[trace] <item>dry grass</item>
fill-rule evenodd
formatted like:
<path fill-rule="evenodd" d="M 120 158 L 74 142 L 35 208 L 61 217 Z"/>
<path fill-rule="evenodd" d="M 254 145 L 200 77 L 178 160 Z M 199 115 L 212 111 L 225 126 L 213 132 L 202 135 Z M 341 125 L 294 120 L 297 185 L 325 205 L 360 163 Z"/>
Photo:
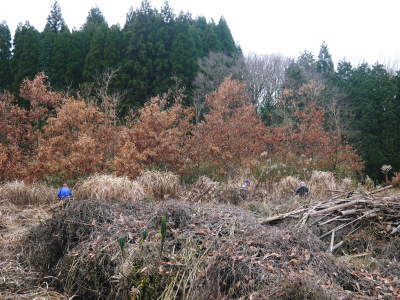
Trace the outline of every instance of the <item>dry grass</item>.
<path fill-rule="evenodd" d="M 288 176 L 283 178 L 277 183 L 273 186 L 273 194 L 276 196 L 281 196 L 279 197 L 286 196 L 293 196 L 295 192 L 295 190 L 299 187 L 301 182 L 298 178 L 292 176 Z"/>
<path fill-rule="evenodd" d="M 16 180 L 15 181 L 7 182 L 0 186 L 0 201 L 7 201 L 15 205 L 37 205 L 48 204 L 56 201 L 57 192 L 56 189 L 40 183 L 28 184 L 22 181 Z"/>
<path fill-rule="evenodd" d="M 144 192 L 142 186 L 135 181 L 133 181 L 126 177 L 117 177 L 113 175 L 94 175 L 78 183 L 75 187 L 74 195 L 76 199 L 81 200 L 87 199 L 108 201 L 115 202 L 133 202 L 138 201 L 144 198 Z"/>
<path fill-rule="evenodd" d="M 310 196 L 314 198 L 319 199 L 317 198 L 329 197 L 331 194 L 330 190 L 336 190 L 337 186 L 335 178 L 333 173 L 329 172 L 317 171 L 313 171 L 311 176 L 308 182 L 307 183 L 310 190 Z"/>
<path fill-rule="evenodd" d="M 142 175 L 136 179 L 143 187 L 146 193 L 151 197 L 155 199 L 160 200 L 170 197 L 177 197 L 181 190 L 180 181 L 179 176 L 171 172 L 146 171 L 141 174 Z"/>

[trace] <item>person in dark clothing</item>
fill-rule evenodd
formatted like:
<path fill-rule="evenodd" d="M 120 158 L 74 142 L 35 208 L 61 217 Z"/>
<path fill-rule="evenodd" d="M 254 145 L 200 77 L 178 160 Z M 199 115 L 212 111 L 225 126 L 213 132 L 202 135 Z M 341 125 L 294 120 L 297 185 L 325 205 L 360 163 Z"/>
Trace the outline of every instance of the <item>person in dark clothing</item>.
<path fill-rule="evenodd" d="M 73 197 L 71 189 L 69 188 L 67 184 L 63 184 L 63 185 L 60 189 L 59 188 L 58 195 L 59 200 L 63 200 L 67 198 Z"/>
<path fill-rule="evenodd" d="M 300 195 L 298 196 L 303 197 L 305 196 L 309 193 L 309 189 L 307 187 L 304 182 L 301 182 L 300 187 L 296 189 L 295 194 L 296 195 Z"/>

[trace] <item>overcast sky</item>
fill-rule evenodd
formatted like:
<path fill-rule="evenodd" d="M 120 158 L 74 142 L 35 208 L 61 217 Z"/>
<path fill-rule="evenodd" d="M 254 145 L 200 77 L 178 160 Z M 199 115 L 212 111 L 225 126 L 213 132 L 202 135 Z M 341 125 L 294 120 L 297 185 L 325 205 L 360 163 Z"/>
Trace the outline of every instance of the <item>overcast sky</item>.
<path fill-rule="evenodd" d="M 341 59 L 345 58 L 355 63 L 366 61 L 372 63 L 379 61 L 386 64 L 400 62 L 400 24 L 399 20 L 400 8 L 400 0 L 239 0 L 169 0 L 170 5 L 177 14 L 180 10 L 191 12 L 193 16 L 203 15 L 208 19 L 214 18 L 217 22 L 222 14 L 227 21 L 235 39 L 240 45 L 245 53 L 255 52 L 260 54 L 279 53 L 289 56 L 296 56 L 305 49 L 312 51 L 317 55 L 321 41 L 326 41 L 335 62 Z M 79 28 L 85 21 L 88 12 L 91 7 L 98 6 L 102 11 L 110 25 L 118 23 L 124 24 L 126 14 L 131 6 L 137 8 L 142 0 L 59 0 L 64 18 L 70 28 Z M 39 30 L 43 30 L 53 0 L 0 0 L 0 21 L 5 19 L 13 33 L 19 22 L 27 20 Z M 150 2 L 157 8 L 161 7 L 164 0 L 154 0 Z"/>

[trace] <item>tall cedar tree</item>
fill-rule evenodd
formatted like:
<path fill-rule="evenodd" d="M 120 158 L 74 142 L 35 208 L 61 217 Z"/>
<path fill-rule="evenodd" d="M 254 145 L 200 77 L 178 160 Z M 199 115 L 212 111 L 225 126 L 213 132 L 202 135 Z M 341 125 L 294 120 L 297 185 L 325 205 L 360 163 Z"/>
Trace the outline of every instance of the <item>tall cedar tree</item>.
<path fill-rule="evenodd" d="M 13 75 L 14 75 L 13 82 L 13 89 L 18 90 L 22 81 L 26 78 L 32 78 L 39 72 L 40 68 L 39 62 L 40 44 L 40 35 L 38 31 L 32 26 L 27 22 L 24 24 L 19 24 L 15 33 L 13 43 L 14 45 L 12 61 Z"/>
<path fill-rule="evenodd" d="M 6 23 L 2 22 L 0 25 L 0 93 L 4 90 L 9 88 L 12 81 L 11 72 L 11 36 L 10 31 Z"/>

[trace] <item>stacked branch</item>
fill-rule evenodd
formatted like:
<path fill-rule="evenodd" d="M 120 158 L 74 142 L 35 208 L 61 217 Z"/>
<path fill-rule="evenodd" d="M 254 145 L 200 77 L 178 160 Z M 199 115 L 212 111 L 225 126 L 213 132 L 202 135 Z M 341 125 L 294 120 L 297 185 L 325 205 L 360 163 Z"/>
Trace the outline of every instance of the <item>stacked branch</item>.
<path fill-rule="evenodd" d="M 321 239 L 330 238 L 330 244 L 329 251 L 332 252 L 344 244 L 342 240 L 335 244 L 335 234 L 339 233 L 343 237 L 348 236 L 374 220 L 386 225 L 389 234 L 394 234 L 400 231 L 400 194 L 388 196 L 379 196 L 378 194 L 391 188 L 393 186 L 388 186 L 368 193 L 366 192 L 349 192 L 332 190 L 336 195 L 325 201 L 320 202 L 309 207 L 305 207 L 291 211 L 287 213 L 265 218 L 259 222 L 264 225 L 271 224 L 281 221 L 288 218 L 295 218 L 299 219 L 298 226 L 304 226 L 307 222 L 311 225 L 319 226 L 319 228 L 328 228 L 318 237 Z"/>

